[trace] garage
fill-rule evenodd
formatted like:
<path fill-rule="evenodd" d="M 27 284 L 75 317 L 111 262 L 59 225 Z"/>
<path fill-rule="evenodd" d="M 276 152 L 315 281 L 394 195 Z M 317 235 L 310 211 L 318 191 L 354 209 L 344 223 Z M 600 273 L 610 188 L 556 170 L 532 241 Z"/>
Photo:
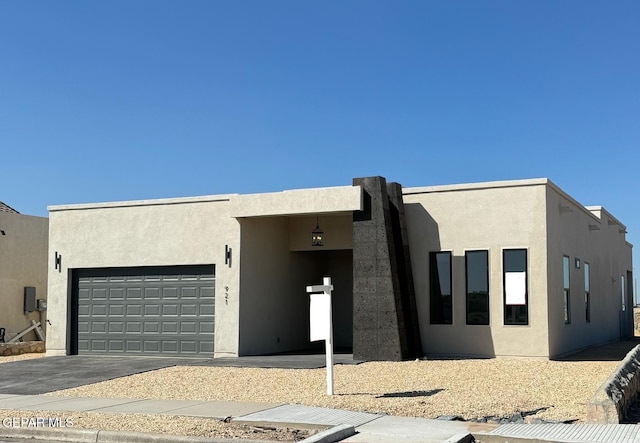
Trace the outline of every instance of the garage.
<path fill-rule="evenodd" d="M 86 269 L 73 270 L 72 309 L 71 353 L 87 355 L 121 355 L 213 357 L 215 314 L 215 269 L 213 265 Z"/>

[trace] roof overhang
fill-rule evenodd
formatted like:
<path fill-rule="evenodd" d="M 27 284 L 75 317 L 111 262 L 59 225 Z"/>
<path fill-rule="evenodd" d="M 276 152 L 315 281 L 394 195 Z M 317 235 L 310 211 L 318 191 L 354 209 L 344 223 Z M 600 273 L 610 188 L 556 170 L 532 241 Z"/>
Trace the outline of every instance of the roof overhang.
<path fill-rule="evenodd" d="M 341 213 L 363 210 L 362 190 L 360 186 L 344 186 L 340 187 L 319 188 L 292 190 L 270 193 L 235 195 L 230 198 L 230 215 L 237 218 L 250 217 L 285 216 L 316 214 Z"/>

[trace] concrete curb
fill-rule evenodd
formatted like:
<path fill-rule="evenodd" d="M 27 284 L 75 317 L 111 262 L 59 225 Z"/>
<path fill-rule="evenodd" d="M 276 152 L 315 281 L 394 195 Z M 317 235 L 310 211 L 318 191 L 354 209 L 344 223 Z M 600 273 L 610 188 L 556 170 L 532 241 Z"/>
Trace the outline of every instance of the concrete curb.
<path fill-rule="evenodd" d="M 191 436 L 181 436 L 166 434 L 160 434 L 133 432 L 109 431 L 78 429 L 6 428 L 0 428 L 0 438 L 40 439 L 52 442 L 79 443 L 233 443 L 237 443 L 238 440 Z M 242 443 L 265 443 L 268 441 L 262 440 L 244 440 L 243 438 Z"/>
<path fill-rule="evenodd" d="M 356 434 L 355 429 L 353 425 L 342 424 L 328 429 L 307 438 L 302 441 L 308 443 L 333 443 L 338 442 L 351 436 Z"/>

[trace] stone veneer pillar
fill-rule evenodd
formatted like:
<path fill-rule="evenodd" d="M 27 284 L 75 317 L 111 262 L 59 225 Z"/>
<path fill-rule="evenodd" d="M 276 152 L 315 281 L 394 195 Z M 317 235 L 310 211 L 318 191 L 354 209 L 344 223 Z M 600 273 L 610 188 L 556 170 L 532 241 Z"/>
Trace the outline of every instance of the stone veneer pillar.
<path fill-rule="evenodd" d="M 405 252 L 406 232 L 403 241 L 404 209 L 402 203 L 401 186 L 395 183 L 388 185 L 393 197 L 390 201 L 386 180 L 382 177 L 354 178 L 353 184 L 363 189 L 364 206 L 362 211 L 355 211 L 353 217 L 353 348 L 354 358 L 365 360 L 401 360 L 421 354 L 412 278 L 408 280 L 411 275 L 408 248 Z M 406 326 L 405 317 L 409 319 L 410 327 Z"/>

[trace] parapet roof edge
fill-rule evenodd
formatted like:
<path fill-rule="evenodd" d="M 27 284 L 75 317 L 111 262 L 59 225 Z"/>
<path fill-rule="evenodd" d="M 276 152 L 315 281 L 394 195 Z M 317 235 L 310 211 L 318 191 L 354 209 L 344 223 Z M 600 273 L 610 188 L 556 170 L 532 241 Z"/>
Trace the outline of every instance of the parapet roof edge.
<path fill-rule="evenodd" d="M 626 231 L 626 226 L 602 206 L 587 206 L 583 205 L 548 178 L 535 178 L 533 179 L 511 180 L 471 183 L 447 185 L 441 185 L 422 187 L 413 187 L 403 188 L 403 195 L 419 194 L 424 193 L 453 192 L 458 191 L 487 189 L 496 188 L 519 187 L 543 185 L 549 186 L 564 198 L 575 205 L 598 222 L 602 223 L 602 220 L 592 212 L 598 210 L 602 211 L 613 221 Z"/>
<path fill-rule="evenodd" d="M 95 209 L 129 207 L 165 205 L 172 205 L 193 203 L 214 202 L 229 201 L 231 197 L 238 194 L 225 194 L 223 195 L 213 195 L 189 197 L 154 199 L 141 200 L 121 201 L 98 203 L 68 204 L 70 205 L 52 205 L 47 208 L 49 212 Z"/>
<path fill-rule="evenodd" d="M 468 190 L 497 188 L 530 186 L 541 185 L 545 185 L 552 182 L 547 178 L 537 178 L 533 179 L 511 180 L 485 182 L 469 183 L 446 185 L 440 185 L 421 187 L 411 187 L 403 188 L 403 195 L 426 193 L 446 192 Z"/>
<path fill-rule="evenodd" d="M 594 206 L 585 206 L 586 209 L 590 211 L 600 211 L 606 214 L 613 222 L 617 224 L 626 231 L 627 227 L 621 222 L 604 207 L 602 206 L 596 205 Z"/>

